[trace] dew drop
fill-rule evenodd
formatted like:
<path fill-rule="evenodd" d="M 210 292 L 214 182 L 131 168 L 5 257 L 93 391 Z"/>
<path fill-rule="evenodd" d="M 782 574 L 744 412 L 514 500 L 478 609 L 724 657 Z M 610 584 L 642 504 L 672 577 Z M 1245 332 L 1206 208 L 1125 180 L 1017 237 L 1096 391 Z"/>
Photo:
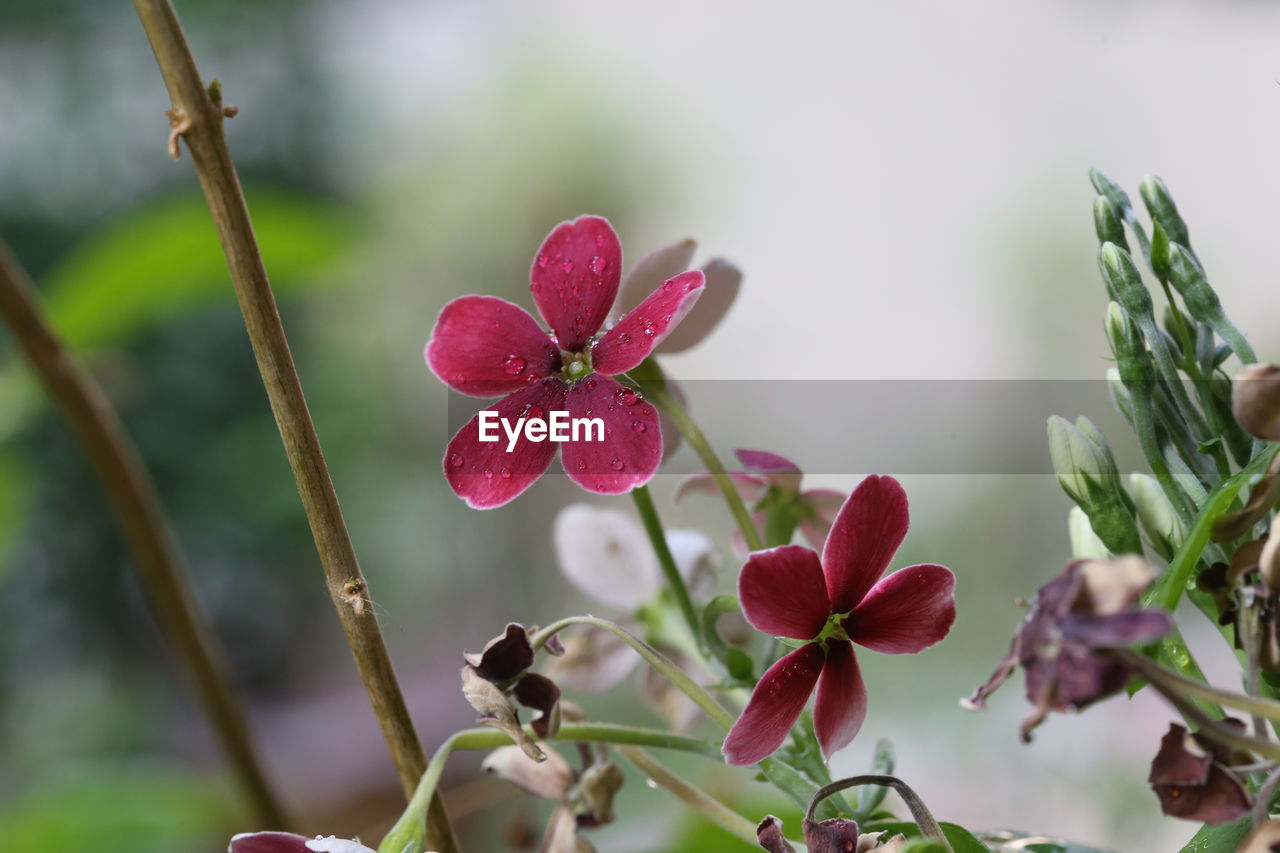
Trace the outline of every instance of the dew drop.
<path fill-rule="evenodd" d="M 584 383 L 585 387 L 589 390 L 596 388 L 598 384 L 597 380 L 593 379 L 587 379 Z"/>
<path fill-rule="evenodd" d="M 608 261 L 604 258 L 600 256 L 596 256 L 591 259 L 589 266 L 592 273 L 600 274 L 604 272 L 608 265 Z"/>
<path fill-rule="evenodd" d="M 658 789 L 658 783 L 654 779 L 650 778 L 646 778 L 645 783 L 647 787 L 654 789 Z"/>
<path fill-rule="evenodd" d="M 614 396 L 622 405 L 633 406 L 640 402 L 642 398 L 634 390 L 624 387 L 616 391 Z"/>
<path fill-rule="evenodd" d="M 579 460 L 576 464 L 576 469 L 579 471 L 585 471 L 587 466 L 584 460 Z"/>
<path fill-rule="evenodd" d="M 629 343 L 632 338 L 627 332 L 619 333 L 619 341 L 624 344 Z"/>
<path fill-rule="evenodd" d="M 625 467 L 625 463 L 620 459 L 616 458 L 611 461 L 611 467 L 616 471 L 622 471 Z"/>
<path fill-rule="evenodd" d="M 460 468 L 464 463 L 464 458 L 459 453 L 454 453 L 449 456 L 449 465 L 453 468 Z"/>
<path fill-rule="evenodd" d="M 571 259 L 566 259 L 563 263 L 561 267 L 564 273 L 571 273 L 574 268 L 574 263 Z"/>
<path fill-rule="evenodd" d="M 651 320 L 645 320 L 642 325 L 642 332 L 647 337 L 652 337 L 656 334 L 655 323 Z"/>
<path fill-rule="evenodd" d="M 674 280 L 668 280 L 664 282 L 663 287 L 664 292 L 670 292 L 674 290 L 676 286 Z"/>
<path fill-rule="evenodd" d="M 542 419 L 543 411 L 541 407 L 535 404 L 526 404 L 520 415 L 529 419 Z"/>
<path fill-rule="evenodd" d="M 499 474 L 502 479 L 510 479 L 512 475 L 511 470 L 505 467 L 499 468 Z"/>
<path fill-rule="evenodd" d="M 525 359 L 515 354 L 510 354 L 503 360 L 503 368 L 505 373 L 512 376 L 517 376 L 521 374 L 525 371 L 527 363 Z"/>
<path fill-rule="evenodd" d="M 542 252 L 537 255 L 536 262 L 538 268 L 545 269 L 549 263 L 549 259 L 546 253 Z M 534 285 L 536 290 L 537 285 Z"/>
<path fill-rule="evenodd" d="M 637 420 L 632 422 L 632 427 L 635 432 L 639 433 L 643 433 L 647 431 L 647 425 L 641 421 Z"/>
<path fill-rule="evenodd" d="M 493 475 L 493 470 L 487 468 L 482 472 L 486 479 L 492 479 Z"/>

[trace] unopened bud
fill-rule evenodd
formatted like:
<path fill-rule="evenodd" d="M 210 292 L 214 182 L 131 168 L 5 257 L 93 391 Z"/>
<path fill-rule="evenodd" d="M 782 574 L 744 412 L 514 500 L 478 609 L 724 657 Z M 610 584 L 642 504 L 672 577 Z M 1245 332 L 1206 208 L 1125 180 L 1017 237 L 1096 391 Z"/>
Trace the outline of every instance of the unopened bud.
<path fill-rule="evenodd" d="M 1157 552 L 1167 560 L 1171 559 L 1186 535 L 1186 529 L 1173 506 L 1153 476 L 1140 473 L 1131 473 L 1127 479 L 1128 491 L 1133 500 L 1141 526 Z"/>
<path fill-rule="evenodd" d="M 1093 208 L 1095 231 L 1100 243 L 1113 243 L 1127 250 L 1128 245 L 1119 212 L 1115 206 L 1106 196 L 1100 195 L 1095 200 Z"/>
<path fill-rule="evenodd" d="M 1240 425 L 1253 436 L 1268 441 L 1280 441 L 1280 367 L 1268 364 L 1249 364 L 1236 373 L 1233 391 L 1233 412 Z"/>
<path fill-rule="evenodd" d="M 1071 551 L 1074 559 L 1110 559 L 1113 555 L 1093 530 L 1088 517 L 1079 506 L 1074 506 L 1069 510 L 1068 519 L 1068 529 Z"/>
<path fill-rule="evenodd" d="M 1180 215 L 1167 187 L 1159 177 L 1148 175 L 1140 182 L 1140 193 L 1152 220 L 1164 230 L 1171 242 L 1186 246 L 1190 246 L 1188 229 L 1185 222 Z"/>
<path fill-rule="evenodd" d="M 1114 487 L 1118 473 L 1109 451 L 1086 431 L 1055 414 L 1048 420 L 1048 435 L 1052 464 L 1061 486 L 1072 499 L 1083 506 L 1094 503 L 1102 492 Z"/>
<path fill-rule="evenodd" d="M 1108 384 L 1108 391 L 1114 406 L 1131 425 L 1134 423 L 1134 413 L 1132 396 L 1122 381 L 1119 369 L 1115 367 L 1109 367 L 1106 372 L 1106 380 Z"/>
<path fill-rule="evenodd" d="M 1127 251 L 1115 244 L 1108 242 L 1101 247 L 1098 258 L 1100 268 L 1111 292 L 1116 300 L 1131 314 L 1141 317 L 1154 315 L 1151 297 L 1132 258 Z"/>

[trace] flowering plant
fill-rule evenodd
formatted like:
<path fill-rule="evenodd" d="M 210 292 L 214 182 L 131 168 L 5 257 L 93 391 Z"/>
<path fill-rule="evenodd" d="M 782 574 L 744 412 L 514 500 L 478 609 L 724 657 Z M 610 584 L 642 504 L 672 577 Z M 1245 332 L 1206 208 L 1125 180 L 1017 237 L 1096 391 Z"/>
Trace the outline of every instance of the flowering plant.
<path fill-rule="evenodd" d="M 1083 853 L 1090 848 L 1033 835 L 978 831 L 936 820 L 926 802 L 936 782 L 917 767 L 898 769 L 891 744 L 877 739 L 869 773 L 834 779 L 832 756 L 878 727 L 858 656 L 933 654 L 959 617 L 954 591 L 966 578 L 935 562 L 891 569 L 910 528 L 906 489 L 887 473 L 866 475 L 849 492 L 807 487 L 788 447 L 737 451 L 742 470 L 730 472 L 698 426 L 659 359 L 702 343 L 730 309 L 743 275 L 723 258 L 690 270 L 695 245 L 686 240 L 644 255 L 624 279 L 623 243 L 608 220 L 588 214 L 555 226 L 532 255 L 528 295 L 539 316 L 494 296 L 462 295 L 442 306 L 425 346 L 427 368 L 454 393 L 496 401 L 470 418 L 448 441 L 438 463 L 445 483 L 469 507 L 489 511 L 527 494 L 559 455 L 566 477 L 592 499 L 629 497 L 635 514 L 615 505 L 571 504 L 530 547 L 554 552 L 566 579 L 609 612 L 553 618 L 533 611 L 503 625 L 477 626 L 456 648 L 461 683 L 445 699 L 474 709 L 479 726 L 453 733 L 424 760 L 315 436 L 219 127 L 235 110 L 222 104 L 220 87 L 200 85 L 174 18 L 138 2 L 177 102 L 171 112 L 171 150 L 184 138 L 207 180 L 259 361 L 323 562 L 329 589 L 410 800 L 375 848 L 357 839 L 290 833 L 238 724 L 204 637 L 182 620 L 196 620 L 146 491 L 120 445 L 118 424 L 87 435 L 128 483 L 121 511 L 151 574 L 178 604 L 176 644 L 193 661 L 235 764 L 267 827 L 230 838 L 229 853 L 457 853 L 461 848 L 439 789 L 453 752 L 484 750 L 483 770 L 550 804 L 548 821 L 535 842 L 544 853 L 591 852 L 595 832 L 628 808 L 624 766 L 633 768 L 741 849 L 929 853 L 1029 850 Z M 1136 437 L 1148 470 L 1122 473 L 1106 438 L 1090 419 L 1049 418 L 1049 455 L 1070 508 L 1071 553 L 1033 570 L 1038 588 L 1019 626 L 996 610 L 988 618 L 1014 634 L 1008 654 L 961 705 L 978 710 L 1021 668 L 1031 710 L 1019 729 L 1024 742 L 1055 713 L 1080 712 L 1118 695 L 1155 692 L 1182 718 L 1152 742 L 1151 801 L 1173 818 L 1198 823 L 1189 848 L 1205 853 L 1280 851 L 1280 535 L 1271 535 L 1280 491 L 1280 368 L 1262 364 L 1224 309 L 1167 188 L 1153 177 L 1140 184 L 1150 232 L 1122 188 L 1095 170 L 1093 216 L 1106 295 L 1105 332 L 1115 362 L 1106 379 L 1116 408 Z M 679 437 L 706 469 L 685 479 L 671 497 L 700 493 L 721 499 L 728 517 L 705 532 L 667 526 L 649 486 Z M 1197 609 L 1217 627 L 1244 686 L 1237 691 L 1211 683 L 1182 634 L 1182 616 Z M 640 696 L 666 725 L 650 727 L 598 720 L 595 693 L 627 691 L 626 675 L 639 664 L 647 674 Z M 68 360 L 43 332 L 24 344 L 53 387 L 79 394 L 71 411 L 101 411 L 87 379 L 66 380 Z M 716 790 L 700 770 L 670 767 L 658 752 L 686 754 L 738 780 L 765 782 L 764 802 Z M 40 325 L 7 288 L 2 306 L 22 305 L 20 331 Z M 1152 290 L 1166 302 L 1158 320 Z"/>

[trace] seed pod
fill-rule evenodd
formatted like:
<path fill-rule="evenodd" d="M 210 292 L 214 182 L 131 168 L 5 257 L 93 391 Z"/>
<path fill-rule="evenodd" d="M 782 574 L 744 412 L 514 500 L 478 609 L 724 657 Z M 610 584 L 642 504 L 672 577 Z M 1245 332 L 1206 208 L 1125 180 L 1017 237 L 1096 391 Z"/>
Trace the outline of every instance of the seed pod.
<path fill-rule="evenodd" d="M 1280 368 L 1269 364 L 1250 364 L 1241 369 L 1236 375 L 1233 391 L 1233 411 L 1236 419 L 1243 428 L 1253 436 L 1268 441 L 1280 441 Z"/>

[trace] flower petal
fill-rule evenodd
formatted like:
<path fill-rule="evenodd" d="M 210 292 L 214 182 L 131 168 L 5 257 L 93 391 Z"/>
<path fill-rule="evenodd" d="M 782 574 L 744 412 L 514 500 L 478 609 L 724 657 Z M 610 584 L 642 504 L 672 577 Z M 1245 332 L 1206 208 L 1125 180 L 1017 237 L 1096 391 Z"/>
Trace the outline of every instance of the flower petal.
<path fill-rule="evenodd" d="M 618 292 L 622 259 L 621 245 L 609 221 L 595 216 L 580 216 L 575 220 L 561 223 L 550 232 L 536 255 L 530 271 L 531 289 L 534 300 L 542 316 L 554 332 L 562 349 L 578 353 L 603 324 Z"/>
<path fill-rule="evenodd" d="M 796 464 L 781 456 L 766 451 L 738 449 L 734 452 L 744 467 L 750 472 L 763 475 L 768 484 L 793 492 L 798 491 L 802 477 L 800 470 Z"/>
<path fill-rule="evenodd" d="M 714 542 L 703 531 L 681 528 L 666 530 L 665 537 L 670 551 L 680 574 L 687 582 L 690 594 L 697 599 L 709 594 L 714 583 L 715 572 L 719 563 L 719 555 Z"/>
<path fill-rule="evenodd" d="M 237 834 L 231 839 L 227 853 L 307 853 L 306 843 L 308 839 L 304 836 L 283 832 L 257 832 Z"/>
<path fill-rule="evenodd" d="M 340 839 L 333 836 L 317 837 L 304 842 L 306 850 L 316 853 L 376 853 L 371 849 L 355 840 Z"/>
<path fill-rule="evenodd" d="M 566 796 L 574 781 L 574 773 L 567 761 L 555 750 L 546 750 L 546 760 L 538 762 L 530 758 L 517 746 L 510 745 L 497 748 L 486 756 L 481 765 L 482 770 L 513 784 L 533 795 L 558 802 Z"/>
<path fill-rule="evenodd" d="M 560 361 L 559 352 L 548 335 L 528 312 L 513 303 L 496 297 L 469 295 L 452 300 L 441 311 L 426 347 L 425 356 L 428 365 L 438 378 L 455 391 L 476 397 L 495 397 L 513 392 L 556 371 Z"/>
<path fill-rule="evenodd" d="M 696 306 L 679 326 L 668 335 L 655 349 L 655 353 L 670 354 L 684 351 L 693 347 L 706 338 L 722 320 L 737 297 L 742 279 L 742 272 L 726 259 L 715 258 L 702 268 L 706 282 L 706 287 Z"/>
<path fill-rule="evenodd" d="M 597 372 L 607 375 L 616 375 L 632 369 L 640 364 L 683 318 L 698 300 L 704 287 L 704 277 L 702 271 L 689 271 L 666 281 L 639 305 L 627 314 L 592 347 L 592 365 Z"/>
<path fill-rule="evenodd" d="M 1252 808 L 1251 797 L 1237 778 L 1216 764 L 1209 768 L 1207 781 L 1202 785 L 1186 786 L 1157 784 L 1151 785 L 1161 802 L 1161 809 L 1165 814 L 1215 825 L 1234 821 L 1250 813 Z"/>
<path fill-rule="evenodd" d="M 867 712 L 867 693 L 851 642 L 837 641 L 828 645 L 826 661 L 818 684 L 814 715 L 815 731 L 824 755 L 828 759 L 852 740 L 861 727 Z"/>
<path fill-rule="evenodd" d="M 512 452 L 507 452 L 508 440 L 501 425 L 489 433 L 498 436 L 498 441 L 484 442 L 479 441 L 479 413 L 455 434 L 445 452 L 443 466 L 446 479 L 453 491 L 472 508 L 487 509 L 503 505 L 521 494 L 547 470 L 559 445 L 549 441 L 531 442 L 521 434 Z M 539 383 L 512 394 L 486 409 L 513 423 L 520 417 L 545 417 L 545 412 L 563 407 L 567 389 L 559 379 L 544 379 Z"/>
<path fill-rule="evenodd" d="M 750 554 L 738 577 L 738 593 L 744 615 L 753 626 L 764 633 L 802 640 L 811 640 L 822 631 L 830 612 L 821 566 L 817 554 L 812 549 L 798 545 L 785 545 Z"/>
<path fill-rule="evenodd" d="M 633 309 L 666 281 L 690 269 L 697 244 L 693 239 L 687 238 L 676 243 L 651 251 L 638 261 L 625 277 L 622 283 L 616 308 L 619 313 L 625 313 Z"/>
<path fill-rule="evenodd" d="M 892 477 L 872 475 L 862 481 L 842 506 L 824 546 L 822 561 L 833 612 L 845 612 L 853 610 L 883 573 L 906 533 L 909 523 L 907 498 L 900 484 Z"/>
<path fill-rule="evenodd" d="M 523 706 L 538 711 L 540 715 L 532 720 L 531 725 L 537 735 L 541 738 L 553 737 L 559 730 L 560 722 L 559 700 L 561 693 L 559 687 L 549 678 L 538 673 L 527 673 L 514 685 L 513 697 Z"/>
<path fill-rule="evenodd" d="M 769 756 L 780 747 L 803 709 L 823 668 L 825 653 L 817 644 L 809 643 L 784 656 L 766 671 L 754 689 L 746 707 L 727 735 L 722 748 L 728 764 L 738 766 L 754 764 Z"/>
<path fill-rule="evenodd" d="M 915 654 L 942 640 L 948 633 L 956 615 L 954 600 L 954 574 L 943 566 L 926 564 L 907 567 L 886 577 L 874 586 L 845 622 L 845 630 L 852 641 L 884 654 Z"/>
<path fill-rule="evenodd" d="M 701 473 L 688 476 L 678 484 L 673 494 L 673 501 L 678 502 L 688 494 L 700 493 L 715 497 L 720 496 L 721 492 L 713 476 L 709 473 Z M 753 475 L 737 472 L 728 472 L 727 475 L 736 486 L 744 502 L 751 504 L 762 498 L 767 487 L 763 480 Z"/>
<path fill-rule="evenodd" d="M 464 657 L 475 669 L 479 676 L 489 681 L 497 683 L 509 680 L 531 667 L 535 659 L 535 653 L 525 628 L 518 623 L 508 623 L 502 634 L 489 640 L 480 654 L 464 653 Z"/>
<path fill-rule="evenodd" d="M 802 828 L 808 853 L 850 853 L 861 849 L 859 827 L 855 820 L 843 818 L 835 818 L 818 822 L 806 818 Z"/>
<path fill-rule="evenodd" d="M 562 656 L 553 658 L 546 667 L 546 675 L 569 691 L 602 692 L 618 685 L 635 667 L 639 660 L 634 650 L 624 641 L 609 631 L 586 627 L 566 634 L 563 641 L 565 652 Z"/>
<path fill-rule="evenodd" d="M 795 853 L 794 847 L 785 839 L 782 830 L 782 821 L 773 815 L 769 815 L 757 826 L 757 837 L 759 845 L 769 853 Z"/>
<path fill-rule="evenodd" d="M 1061 629 L 1063 636 L 1092 649 L 1124 648 L 1155 641 L 1169 633 L 1174 627 L 1172 615 L 1162 610 L 1132 610 L 1108 616 L 1095 616 L 1088 614 L 1069 614 L 1062 620 Z"/>
<path fill-rule="evenodd" d="M 629 613 L 656 596 L 662 585 L 660 570 L 643 529 L 633 517 L 620 511 L 579 503 L 567 507 L 558 514 L 554 526 L 554 542 L 559 564 L 564 575 L 574 586 L 593 599 Z"/>
<path fill-rule="evenodd" d="M 801 501 L 812 510 L 815 517 L 803 520 L 798 528 L 810 545 L 821 552 L 832 525 L 847 497 L 843 492 L 830 489 L 811 489 L 801 493 Z"/>
<path fill-rule="evenodd" d="M 646 483 L 652 478 L 661 462 L 662 442 L 656 408 L 635 392 L 622 386 L 610 377 L 592 374 L 570 387 L 566 405 L 571 418 L 600 418 L 604 424 L 604 441 L 571 441 L 564 444 L 562 462 L 569 478 L 589 491 L 605 494 L 621 494 Z"/>

